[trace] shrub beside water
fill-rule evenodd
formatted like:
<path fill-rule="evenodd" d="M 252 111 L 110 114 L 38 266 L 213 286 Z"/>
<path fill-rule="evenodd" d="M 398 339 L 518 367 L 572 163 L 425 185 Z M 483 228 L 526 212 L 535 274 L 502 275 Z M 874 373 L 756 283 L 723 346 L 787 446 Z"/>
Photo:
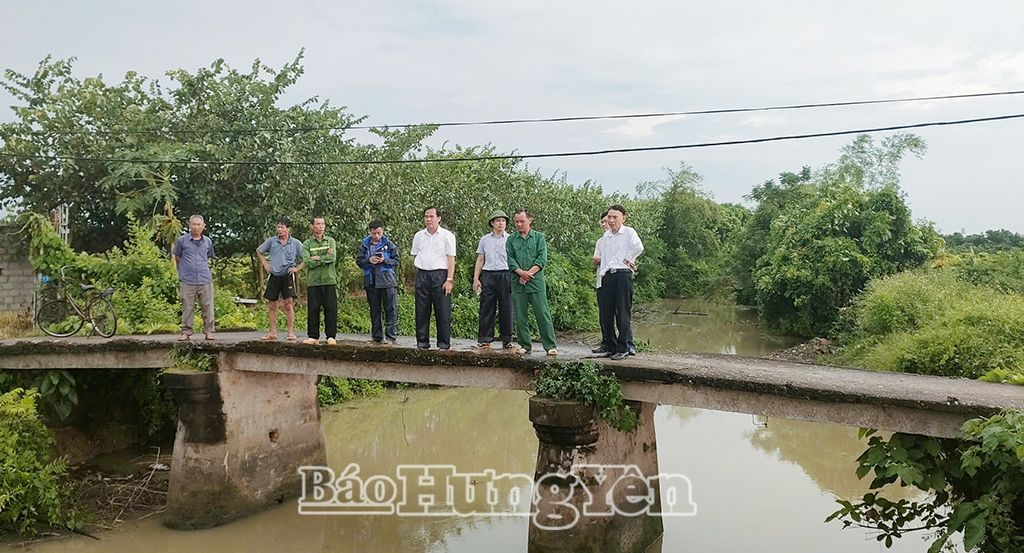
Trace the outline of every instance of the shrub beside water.
<path fill-rule="evenodd" d="M 26 391 L 19 388 L 0 395 L 0 495 L 0 534 L 36 534 L 40 528 L 48 526 L 64 528 L 80 525 L 79 515 L 71 508 L 62 482 L 67 466 L 63 459 L 51 459 L 50 452 L 54 440 L 38 416 L 36 405 L 38 394 L 33 390 Z"/>
<path fill-rule="evenodd" d="M 1024 370 L 1024 298 L 962 281 L 954 269 L 906 272 L 874 281 L 844 316 L 843 331 L 839 338 L 843 348 L 838 358 L 843 362 L 870 369 L 959 377 L 976 378 L 988 375 L 987 379 L 1011 381 Z"/>

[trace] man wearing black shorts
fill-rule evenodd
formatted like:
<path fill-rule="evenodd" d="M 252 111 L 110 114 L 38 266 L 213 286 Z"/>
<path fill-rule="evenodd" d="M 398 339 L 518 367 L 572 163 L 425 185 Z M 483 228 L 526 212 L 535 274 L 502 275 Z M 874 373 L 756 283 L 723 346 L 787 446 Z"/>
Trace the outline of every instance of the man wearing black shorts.
<path fill-rule="evenodd" d="M 278 308 L 284 308 L 287 322 L 287 340 L 297 340 L 294 330 L 294 318 L 295 276 L 303 267 L 302 255 L 303 247 L 301 242 L 290 235 L 291 223 L 288 218 L 280 218 L 276 225 L 276 237 L 270 237 L 256 249 L 257 254 L 264 268 L 270 275 L 264 296 L 268 301 L 270 330 L 263 340 L 276 340 Z"/>

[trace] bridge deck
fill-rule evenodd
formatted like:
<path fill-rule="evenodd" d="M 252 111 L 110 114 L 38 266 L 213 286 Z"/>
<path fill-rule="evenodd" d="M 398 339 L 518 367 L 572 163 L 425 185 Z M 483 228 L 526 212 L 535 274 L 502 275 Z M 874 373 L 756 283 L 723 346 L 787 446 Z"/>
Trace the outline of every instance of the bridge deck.
<path fill-rule="evenodd" d="M 562 346 L 560 359 L 589 359 L 601 364 L 621 379 L 626 397 L 642 401 L 872 427 L 952 437 L 964 420 L 1010 408 L 1024 410 L 1024 388 L 972 380 L 867 371 L 781 361 L 708 354 L 663 353 L 643 354 L 617 362 L 593 356 L 582 346 Z M 213 343 L 194 339 L 196 349 L 218 354 L 220 370 L 320 374 L 391 381 L 488 388 L 530 389 L 533 376 L 550 359 L 537 347 L 532 355 L 518 356 L 499 351 L 481 352 L 471 349 L 472 341 L 455 341 L 451 350 L 417 350 L 412 339 L 404 336 L 394 348 L 367 343 L 365 336 L 340 335 L 338 347 L 309 346 L 299 343 L 258 341 L 258 333 L 221 333 Z M 100 369 L 163 368 L 168 366 L 177 335 L 138 337 L 5 340 L 0 343 L 0 369 Z"/>

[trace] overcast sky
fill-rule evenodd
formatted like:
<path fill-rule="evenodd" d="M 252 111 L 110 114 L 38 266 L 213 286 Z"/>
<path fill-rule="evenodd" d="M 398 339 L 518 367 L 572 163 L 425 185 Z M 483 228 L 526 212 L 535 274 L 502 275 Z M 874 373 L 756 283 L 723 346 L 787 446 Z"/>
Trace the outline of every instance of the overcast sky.
<path fill-rule="evenodd" d="M 125 1 L 55 2 L 1 0 L 5 23 L 0 39 L 0 67 L 30 74 L 44 56 L 75 57 L 78 77 L 101 74 L 114 82 L 130 69 L 155 78 L 173 67 L 194 70 L 222 57 L 235 67 L 247 68 L 255 57 L 279 67 L 305 48 L 305 73 L 287 99 L 290 104 L 314 95 L 345 106 L 373 124 L 671 111 L 1024 89 L 1024 2 L 901 1 L 897 2 L 757 1 L 740 2 L 448 1 L 175 2 Z M 440 129 L 431 143 L 493 144 L 501 150 L 525 153 L 665 145 L 847 129 L 1024 112 L 1024 95 L 1001 98 L 685 118 Z M 1024 233 L 1021 155 L 1024 120 L 920 130 L 930 149 L 924 157 L 903 162 L 903 186 L 916 218 L 932 220 L 945 232 L 1002 228 Z M 782 172 L 831 162 L 852 136 L 757 145 L 532 161 L 545 175 L 564 171 L 572 184 L 593 180 L 608 190 L 632 192 L 638 182 L 663 178 L 665 168 L 688 163 L 705 177 L 705 188 L 719 201 L 739 202 L 751 187 Z M 0 105 L 10 106 L 12 97 L 0 91 Z M 13 118 L 5 106 L 0 120 Z"/>

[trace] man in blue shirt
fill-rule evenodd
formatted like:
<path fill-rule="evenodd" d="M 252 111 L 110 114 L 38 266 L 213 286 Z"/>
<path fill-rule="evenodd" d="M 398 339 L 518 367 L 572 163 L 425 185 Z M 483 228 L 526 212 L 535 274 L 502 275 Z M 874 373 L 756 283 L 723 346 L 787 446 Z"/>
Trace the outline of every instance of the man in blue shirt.
<path fill-rule="evenodd" d="M 294 330 L 294 318 L 295 276 L 304 266 L 302 257 L 303 247 L 301 242 L 290 235 L 291 223 L 288 218 L 280 218 L 276 225 L 276 237 L 269 238 L 257 248 L 257 254 L 265 270 L 270 273 L 264 297 L 269 303 L 269 333 L 262 338 L 266 340 L 277 340 L 277 309 L 284 309 L 287 321 L 287 339 L 293 341 L 297 339 Z"/>
<path fill-rule="evenodd" d="M 202 234 L 205 227 L 204 217 L 197 214 L 189 218 L 189 234 L 178 237 L 172 248 L 173 262 L 179 277 L 180 289 L 180 296 L 182 304 L 181 335 L 178 340 L 188 341 L 193 333 L 195 299 L 198 297 L 201 309 L 205 336 L 207 340 L 214 340 L 214 291 L 209 261 L 215 255 L 211 239 Z"/>
<path fill-rule="evenodd" d="M 364 271 L 364 287 L 369 306 L 371 322 L 371 335 L 374 342 L 392 346 L 397 340 L 398 309 L 397 302 L 397 280 L 396 269 L 400 262 L 400 249 L 384 233 L 384 223 L 378 219 L 368 224 L 368 234 L 360 244 L 356 256 L 356 263 Z"/>

